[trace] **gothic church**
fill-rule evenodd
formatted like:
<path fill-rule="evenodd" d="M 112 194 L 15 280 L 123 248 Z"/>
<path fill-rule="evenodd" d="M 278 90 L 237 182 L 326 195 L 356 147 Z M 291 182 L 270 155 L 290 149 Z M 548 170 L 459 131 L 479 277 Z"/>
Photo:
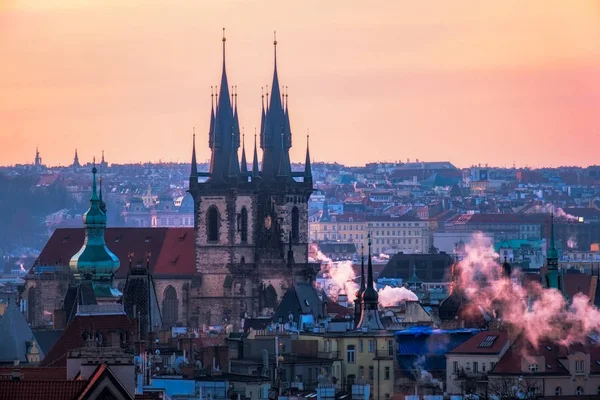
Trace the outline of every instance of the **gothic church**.
<path fill-rule="evenodd" d="M 259 166 L 256 136 L 251 167 L 247 165 L 245 148 L 242 143 L 241 161 L 238 156 L 241 139 L 236 96 L 230 95 L 225 62 L 225 38 L 223 38 L 223 61 L 221 82 L 218 92 L 213 98 L 208 139 L 211 155 L 209 171 L 205 173 L 198 172 L 194 139 L 189 189 L 194 201 L 194 220 L 197 284 L 192 285 L 190 318 L 192 325 L 207 325 L 236 324 L 246 316 L 255 316 L 267 313 L 275 308 L 287 289 L 296 281 L 311 281 L 320 266 L 308 263 L 308 201 L 313 189 L 308 143 L 304 171 L 292 171 L 289 152 L 293 142 L 286 96 L 282 96 L 279 84 L 277 68 L 277 42 L 274 41 L 274 70 L 270 96 L 263 102 L 260 133 L 260 146 L 262 150 L 262 161 Z"/>

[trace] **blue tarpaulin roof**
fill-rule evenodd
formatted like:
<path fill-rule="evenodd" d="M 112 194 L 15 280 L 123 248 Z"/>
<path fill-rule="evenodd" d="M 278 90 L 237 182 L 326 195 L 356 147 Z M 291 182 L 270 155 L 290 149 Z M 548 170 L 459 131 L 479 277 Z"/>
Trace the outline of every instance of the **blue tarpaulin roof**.
<path fill-rule="evenodd" d="M 438 372 L 445 371 L 446 365 L 445 354 L 478 333 L 480 329 L 458 329 L 452 330 L 434 329 L 430 327 L 414 327 L 409 329 L 396 332 L 395 336 L 397 343 L 397 359 L 400 367 L 407 375 L 412 376 L 416 361 L 422 356 L 426 356 L 424 360 L 421 360 L 421 368 L 431 372 L 438 371 Z"/>

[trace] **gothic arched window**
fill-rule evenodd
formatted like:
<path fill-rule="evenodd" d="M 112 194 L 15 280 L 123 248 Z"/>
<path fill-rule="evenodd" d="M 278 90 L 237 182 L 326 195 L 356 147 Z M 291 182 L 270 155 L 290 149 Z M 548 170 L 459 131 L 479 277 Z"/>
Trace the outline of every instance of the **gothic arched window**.
<path fill-rule="evenodd" d="M 38 307 L 40 307 L 41 301 L 40 303 L 41 291 L 37 286 L 33 286 L 29 288 L 28 297 L 28 322 L 34 327 L 41 324 L 38 320 L 39 316 Z"/>
<path fill-rule="evenodd" d="M 209 242 L 219 242 L 219 212 L 216 206 L 210 206 L 207 212 L 207 237 Z"/>
<path fill-rule="evenodd" d="M 296 242 L 299 241 L 299 211 L 297 207 L 293 207 L 292 212 L 292 240 Z"/>
<path fill-rule="evenodd" d="M 240 230 L 241 228 L 241 241 L 245 244 L 248 240 L 248 213 L 246 207 L 243 207 L 241 211 L 241 225 Z"/>
<path fill-rule="evenodd" d="M 176 291 L 173 286 L 168 285 L 164 292 L 164 297 L 162 306 L 163 312 L 163 324 L 166 326 L 172 326 L 176 324 L 178 319 L 178 300 Z"/>
<path fill-rule="evenodd" d="M 265 307 L 270 308 L 275 308 L 277 305 L 277 293 L 274 287 L 270 284 L 265 290 Z"/>

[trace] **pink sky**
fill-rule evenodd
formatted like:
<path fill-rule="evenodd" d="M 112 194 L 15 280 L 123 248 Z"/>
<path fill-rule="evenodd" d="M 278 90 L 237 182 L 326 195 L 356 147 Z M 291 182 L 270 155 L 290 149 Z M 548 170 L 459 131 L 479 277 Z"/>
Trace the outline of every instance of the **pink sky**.
<path fill-rule="evenodd" d="M 306 129 L 310 129 L 313 160 L 360 164 L 371 161 L 448 160 L 461 167 L 480 162 L 503 166 L 595 165 L 600 144 L 600 0 L 408 1 L 240 1 L 28 0 L 0 0 L 0 164 L 32 162 L 36 145 L 48 165 L 70 164 L 76 147 L 83 162 L 105 151 L 108 162 L 190 161 L 192 126 L 196 127 L 199 159 L 208 159 L 207 136 L 211 86 L 220 83 L 221 27 L 227 27 L 227 59 L 229 84 L 238 85 L 241 124 L 247 134 L 246 143 L 251 147 L 253 130 L 260 122 L 260 87 L 272 83 L 272 31 L 277 30 L 280 83 L 289 87 L 289 101 L 294 139 L 292 161 L 303 161 Z"/>

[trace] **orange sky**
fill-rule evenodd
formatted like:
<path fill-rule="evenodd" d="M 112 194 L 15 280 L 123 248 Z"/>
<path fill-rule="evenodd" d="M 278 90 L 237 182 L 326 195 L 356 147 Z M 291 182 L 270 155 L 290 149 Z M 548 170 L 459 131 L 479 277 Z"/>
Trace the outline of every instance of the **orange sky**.
<path fill-rule="evenodd" d="M 196 126 L 199 160 L 208 158 L 207 136 L 211 86 L 220 83 L 221 27 L 227 27 L 227 58 L 229 83 L 238 85 L 241 125 L 245 127 L 247 145 L 260 119 L 260 90 L 272 80 L 272 31 L 277 30 L 280 83 L 288 86 L 293 138 L 292 161 L 303 161 L 306 129 L 311 131 L 311 154 L 315 160 L 357 164 L 380 160 L 449 160 L 460 166 L 481 163 L 524 166 L 595 165 L 600 147 L 600 0 L 530 0 L 312 1 L 105 0 L 0 0 L 0 164 L 31 162 L 37 145 L 47 165 L 70 164 L 76 147 L 83 162 L 105 150 L 108 162 L 189 161 L 192 126 Z"/>

